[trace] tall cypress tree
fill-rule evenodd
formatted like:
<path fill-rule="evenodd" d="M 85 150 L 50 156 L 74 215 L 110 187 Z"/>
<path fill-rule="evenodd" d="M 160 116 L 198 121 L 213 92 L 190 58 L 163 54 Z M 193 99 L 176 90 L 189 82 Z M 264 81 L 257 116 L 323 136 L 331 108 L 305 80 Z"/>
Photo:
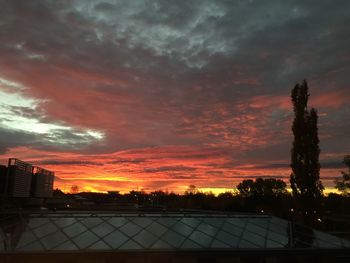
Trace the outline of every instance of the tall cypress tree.
<path fill-rule="evenodd" d="M 319 202 L 318 198 L 322 196 L 323 189 L 324 189 L 319 177 L 320 168 L 319 157 L 320 152 L 319 143 L 317 123 L 318 119 L 317 112 L 313 107 L 309 112 L 307 106 L 309 95 L 307 82 L 304 80 L 302 84 L 296 84 L 292 91 L 291 95 L 295 117 L 293 122 L 292 129 L 294 136 L 293 146 L 291 152 L 291 163 L 292 173 L 290 177 L 291 188 L 295 197 L 297 197 L 301 204 L 301 208 L 304 214 L 319 210 Z"/>

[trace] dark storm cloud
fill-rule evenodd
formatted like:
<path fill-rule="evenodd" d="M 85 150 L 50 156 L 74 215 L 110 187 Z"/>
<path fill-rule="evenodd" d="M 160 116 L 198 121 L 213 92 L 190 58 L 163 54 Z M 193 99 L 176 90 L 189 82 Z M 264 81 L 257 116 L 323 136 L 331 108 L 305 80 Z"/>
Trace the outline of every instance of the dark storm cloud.
<path fill-rule="evenodd" d="M 32 143 L 36 143 L 40 142 L 38 136 L 33 136 L 32 134 L 28 134 L 21 132 L 15 132 L 11 130 L 10 130 L 2 128 L 0 130 L 1 137 L 0 135 L 0 153 L 2 154 L 12 147 L 18 146 L 19 145 L 24 146 L 28 146 L 32 144 Z"/>
<path fill-rule="evenodd" d="M 29 132 L 21 131 L 15 131 L 11 129 L 0 127 L 0 153 L 4 153 L 8 150 L 14 147 L 21 146 L 32 147 L 43 150 L 54 151 L 68 151 L 66 150 L 75 151 L 80 150 L 85 148 L 94 138 L 87 136 L 76 135 L 70 132 L 63 130 L 57 130 L 49 135 L 37 134 Z"/>
<path fill-rule="evenodd" d="M 96 162 L 80 160 L 44 160 L 45 161 L 41 161 L 37 164 L 44 165 L 71 165 L 88 166 L 102 166 L 103 164 Z"/>
<path fill-rule="evenodd" d="M 118 159 L 108 162 L 110 164 L 129 164 L 127 163 L 136 164 L 140 164 L 146 161 L 146 159 L 144 158 L 127 159 L 125 159 L 127 158 L 118 158 Z"/>
<path fill-rule="evenodd" d="M 145 167 L 144 172 L 149 173 L 166 172 L 185 172 L 194 171 L 197 169 L 193 167 L 190 167 L 178 165 L 179 166 L 165 166 L 154 168 L 146 168 Z"/>
<path fill-rule="evenodd" d="M 32 108 L 28 107 L 18 106 L 11 106 L 7 108 L 13 115 L 27 118 L 40 120 L 44 120 L 43 117 L 43 112 L 39 109 Z"/>
<path fill-rule="evenodd" d="M 189 175 L 173 174 L 168 174 L 168 177 L 172 179 L 181 180 L 194 180 L 199 179 L 198 176 L 194 175 Z"/>
<path fill-rule="evenodd" d="M 253 179 L 260 178 L 265 179 L 269 178 L 278 179 L 288 179 L 289 177 L 281 175 L 266 175 L 260 176 L 262 175 L 254 175 L 249 177 Z M 245 179 L 247 178 L 243 178 L 241 179 Z"/>
<path fill-rule="evenodd" d="M 279 164 L 275 164 L 257 165 L 253 167 L 256 169 L 269 169 L 267 170 L 276 169 L 283 169 L 291 167 L 289 163 L 277 163 Z M 336 161 L 332 162 L 321 162 L 321 168 L 333 169 L 340 168 L 345 168 L 345 165 L 340 161 Z M 251 170 L 251 167 L 250 168 Z"/>

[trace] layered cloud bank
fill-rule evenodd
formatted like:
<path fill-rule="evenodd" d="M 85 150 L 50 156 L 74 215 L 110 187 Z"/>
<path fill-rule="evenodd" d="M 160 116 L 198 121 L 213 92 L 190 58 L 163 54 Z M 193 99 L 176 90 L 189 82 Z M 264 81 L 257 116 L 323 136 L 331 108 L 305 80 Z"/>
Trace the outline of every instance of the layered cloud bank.
<path fill-rule="evenodd" d="M 340 175 L 342 156 L 349 153 L 350 109 L 349 75 L 350 61 L 350 16 L 346 13 L 350 6 L 349 1 L 318 1 L 317 5 L 300 1 L 239 2 L 223 1 L 0 1 L 0 158 L 16 157 L 31 161 L 54 170 L 58 177 L 56 186 L 78 184 L 82 190 L 104 191 L 137 189 L 183 191 L 190 183 L 204 189 L 230 189 L 242 179 L 269 176 L 287 179 L 290 173 L 288 164 L 292 137 L 290 128 L 293 117 L 289 95 L 295 83 L 307 78 L 311 91 L 310 105 L 318 108 L 322 168 L 321 177 L 331 188 L 333 178 Z"/>

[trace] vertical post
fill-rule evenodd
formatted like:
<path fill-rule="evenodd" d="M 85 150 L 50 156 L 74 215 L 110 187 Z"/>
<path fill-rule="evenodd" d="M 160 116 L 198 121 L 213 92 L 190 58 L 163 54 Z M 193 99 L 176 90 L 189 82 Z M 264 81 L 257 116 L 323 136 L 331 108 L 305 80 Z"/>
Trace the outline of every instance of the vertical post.
<path fill-rule="evenodd" d="M 294 247 L 293 232 L 294 228 L 293 223 L 293 221 L 289 221 L 291 222 L 288 222 L 289 228 L 289 236 L 288 234 L 289 238 L 289 247 L 292 248 Z"/>
<path fill-rule="evenodd" d="M 3 195 L 2 199 L 1 210 L 3 212 L 5 208 L 6 200 L 7 202 L 8 183 L 10 171 L 11 158 L 9 158 L 8 163 L 8 164 L 5 177 L 5 182 Z"/>

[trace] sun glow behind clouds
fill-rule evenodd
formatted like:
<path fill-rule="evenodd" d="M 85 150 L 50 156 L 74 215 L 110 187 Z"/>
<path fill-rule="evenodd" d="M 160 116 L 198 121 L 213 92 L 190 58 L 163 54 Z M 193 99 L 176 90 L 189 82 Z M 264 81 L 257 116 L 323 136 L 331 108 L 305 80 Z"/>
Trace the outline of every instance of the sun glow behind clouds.
<path fill-rule="evenodd" d="M 0 78 L 0 127 L 10 130 L 16 131 L 20 131 L 32 134 L 40 135 L 44 135 L 47 141 L 63 144 L 75 143 L 71 140 L 77 140 L 81 143 L 82 142 L 88 143 L 95 140 L 100 140 L 104 139 L 104 133 L 90 129 L 79 129 L 65 125 L 64 123 L 57 121 L 47 121 L 44 110 L 41 110 L 40 104 L 49 102 L 47 101 L 26 97 L 23 93 L 25 89 L 20 83 L 16 83 L 2 78 Z M 59 137 L 60 141 L 56 141 L 57 137 Z M 64 138 L 66 133 L 68 138 Z"/>

